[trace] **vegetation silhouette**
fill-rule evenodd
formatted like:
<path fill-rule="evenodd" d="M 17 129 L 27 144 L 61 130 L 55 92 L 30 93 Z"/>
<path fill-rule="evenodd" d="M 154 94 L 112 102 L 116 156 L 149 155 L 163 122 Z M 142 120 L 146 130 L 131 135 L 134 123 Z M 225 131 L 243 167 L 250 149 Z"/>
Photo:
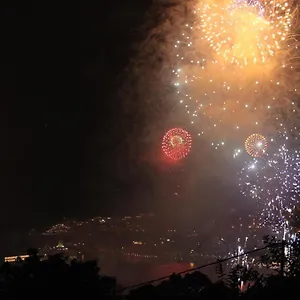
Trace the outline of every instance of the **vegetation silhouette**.
<path fill-rule="evenodd" d="M 173 274 L 169 279 L 155 286 L 150 284 L 143 286 L 131 291 L 128 298 L 133 300 L 138 299 L 169 298 L 181 297 L 188 298 L 194 298 L 206 300 L 211 299 L 259 299 L 270 299 L 280 297 L 293 297 L 300 293 L 300 245 L 299 238 L 288 244 L 284 241 L 280 241 L 274 237 L 265 236 L 263 241 L 265 245 L 269 246 L 266 254 L 262 255 L 260 263 L 261 268 L 268 272 L 261 274 L 257 270 L 238 265 L 231 269 L 228 275 L 223 272 L 223 261 L 217 264 L 217 272 L 219 279 L 217 282 L 212 282 L 203 274 L 199 272 L 194 272 L 183 277 Z"/>
<path fill-rule="evenodd" d="M 178 297 L 204 299 L 239 299 L 243 300 L 258 299 L 268 299 L 280 297 L 293 298 L 300 290 L 300 245 L 299 238 L 289 244 L 284 241 L 279 241 L 274 237 L 267 236 L 263 239 L 265 244 L 270 246 L 265 254 L 261 256 L 259 270 L 238 265 L 233 268 L 226 274 L 223 267 L 224 260 L 217 262 L 216 269 L 218 280 L 214 283 L 204 274 L 198 271 L 188 273 L 183 276 L 179 274 L 173 274 L 167 279 L 156 285 L 149 284 L 127 291 L 126 296 L 116 293 L 116 282 L 114 278 L 102 276 L 96 261 L 81 262 L 76 260 L 71 260 L 60 254 L 50 256 L 45 260 L 41 260 L 36 249 L 28 249 L 29 257 L 24 261 L 17 259 L 15 263 L 4 263 L 0 268 L 0 290 L 2 299 L 22 299 L 26 296 L 33 298 L 51 298 L 63 292 L 67 292 L 68 298 L 72 295 L 78 296 L 81 291 L 93 290 L 96 296 L 103 299 L 147 299 L 173 299 Z"/>
<path fill-rule="evenodd" d="M 22 291 L 23 298 L 25 293 L 30 293 L 31 297 L 35 295 L 44 296 L 40 294 L 40 290 L 47 291 L 52 295 L 54 291 L 58 296 L 61 291 L 68 291 L 74 293 L 83 289 L 92 289 L 96 291 L 98 296 L 106 296 L 113 295 L 116 286 L 116 282 L 115 278 L 100 275 L 100 270 L 96 261 L 81 262 L 77 260 L 71 260 L 61 254 L 50 256 L 44 260 L 39 257 L 36 249 L 29 249 L 28 252 L 29 257 L 23 261 L 18 258 L 15 263 L 4 263 L 0 268 L 0 288 L 3 293 L 10 295 L 8 299 L 16 299 L 20 296 L 19 292 Z"/>

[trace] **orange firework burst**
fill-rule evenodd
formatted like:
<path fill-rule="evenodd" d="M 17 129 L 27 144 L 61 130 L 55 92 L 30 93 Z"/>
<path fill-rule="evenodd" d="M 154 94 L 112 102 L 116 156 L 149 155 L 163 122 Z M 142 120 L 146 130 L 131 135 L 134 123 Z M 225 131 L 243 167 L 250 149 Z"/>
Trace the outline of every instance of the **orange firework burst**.
<path fill-rule="evenodd" d="M 208 0 L 199 5 L 198 10 L 201 20 L 201 25 L 204 37 L 209 43 L 212 48 L 226 61 L 239 65 L 247 65 L 250 63 L 265 63 L 268 58 L 274 56 L 276 52 L 280 50 L 282 42 L 283 44 L 288 36 L 291 23 L 291 9 L 288 1 L 282 0 L 260 1 L 256 0 L 242 1 L 244 0 L 227 1 L 228 4 L 219 6 L 215 0 L 213 4 Z"/>
<path fill-rule="evenodd" d="M 259 134 L 255 133 L 257 134 L 253 134 L 248 137 L 245 142 L 245 148 L 249 155 L 250 155 L 257 158 L 258 157 L 260 157 L 266 152 L 268 143 L 267 144 L 267 140 L 263 135 Z"/>
<path fill-rule="evenodd" d="M 234 140 L 239 136 L 247 136 L 253 132 L 267 131 L 274 132 L 284 124 L 288 126 L 298 127 L 298 116 L 300 109 L 298 103 L 300 89 L 297 74 L 300 64 L 298 52 L 299 44 L 297 31 L 299 27 L 297 19 L 297 8 L 288 0 L 199 0 L 193 7 L 193 12 L 188 17 L 182 31 L 174 43 L 173 63 L 173 83 L 180 105 L 190 115 L 190 122 L 202 130 L 198 132 L 199 136 L 206 135 L 215 149 L 224 145 L 230 145 L 230 140 Z"/>
<path fill-rule="evenodd" d="M 162 145 L 162 149 L 166 156 L 172 159 L 173 160 L 179 160 L 185 158 L 188 154 L 191 148 L 192 140 L 191 135 L 186 131 L 180 128 L 173 128 L 166 133 L 163 138 Z"/>

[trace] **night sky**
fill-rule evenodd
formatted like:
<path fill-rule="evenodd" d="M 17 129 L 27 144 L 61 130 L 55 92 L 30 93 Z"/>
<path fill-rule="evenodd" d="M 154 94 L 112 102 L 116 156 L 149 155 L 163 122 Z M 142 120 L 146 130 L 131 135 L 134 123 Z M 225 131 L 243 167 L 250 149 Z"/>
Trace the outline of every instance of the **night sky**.
<path fill-rule="evenodd" d="M 188 159 L 174 171 L 174 166 L 163 165 L 160 155 L 160 140 L 154 138 L 142 143 L 140 139 L 144 125 L 142 105 L 132 105 L 133 109 L 129 115 L 125 112 L 121 89 L 126 67 L 134 54 L 133 45 L 141 36 L 138 31 L 151 1 L 117 0 L 90 4 L 82 1 L 80 6 L 60 7 L 39 1 L 33 1 L 21 10 L 21 16 L 16 19 L 15 8 L 6 8 L 2 22 L 7 31 L 3 38 L 10 47 L 2 69 L 4 81 L 1 115 L 1 224 L 2 230 L 37 227 L 50 224 L 64 217 L 86 218 L 96 215 L 133 213 L 146 211 L 163 212 L 171 216 L 170 207 L 179 215 L 183 207 L 188 207 L 187 212 L 198 210 L 206 212 L 204 204 L 208 196 L 214 199 L 222 198 L 221 207 L 229 207 L 225 200 L 236 197 L 236 192 L 218 179 L 218 174 L 229 165 L 227 161 L 218 163 L 209 150 L 198 145 L 194 150 L 200 154 Z M 174 200 L 173 189 L 177 182 L 184 183 L 186 191 Z M 170 124 L 164 124 L 157 133 L 156 137 L 160 137 Z M 185 195 L 189 200 L 191 205 L 182 204 Z M 127 111 L 131 109 L 130 99 L 126 98 Z M 207 164 L 207 160 L 214 160 L 214 165 Z M 222 187 L 216 190 L 215 185 Z"/>

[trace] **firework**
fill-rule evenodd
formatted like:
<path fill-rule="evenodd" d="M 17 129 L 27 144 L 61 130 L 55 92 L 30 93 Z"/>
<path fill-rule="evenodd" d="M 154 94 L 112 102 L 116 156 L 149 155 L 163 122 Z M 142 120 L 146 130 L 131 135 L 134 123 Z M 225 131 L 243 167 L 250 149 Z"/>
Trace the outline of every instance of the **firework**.
<path fill-rule="evenodd" d="M 243 168 L 240 174 L 240 186 L 242 194 L 257 200 L 259 211 L 259 218 L 262 226 L 270 226 L 274 232 L 280 232 L 287 228 L 291 215 L 297 205 L 300 188 L 300 153 L 296 150 L 289 150 L 286 144 L 280 144 L 273 153 L 269 154 L 263 159 L 259 159 L 255 158 Z"/>
<path fill-rule="evenodd" d="M 175 128 L 170 130 L 164 135 L 162 143 L 162 149 L 165 154 L 165 155 L 173 160 L 178 160 L 182 159 L 187 156 L 191 148 L 192 143 L 192 139 L 190 134 L 186 131 L 180 128 Z"/>
<path fill-rule="evenodd" d="M 246 139 L 245 144 L 245 148 L 249 155 L 250 155 L 257 158 L 258 157 L 260 157 L 266 152 L 267 148 L 267 140 L 263 135 L 259 134 L 252 134 Z"/>
<path fill-rule="evenodd" d="M 242 255 L 238 257 L 231 262 L 234 263 L 234 262 L 238 265 L 243 266 L 249 268 L 248 255 L 244 255 L 245 250 L 247 246 L 248 238 L 249 237 L 245 237 L 244 243 L 242 243 L 241 238 L 238 238 L 237 241 L 237 248 L 236 255 Z"/>
<path fill-rule="evenodd" d="M 296 119 L 289 116 L 299 110 L 296 101 L 298 83 L 295 75 L 298 64 L 294 51 L 297 47 L 298 41 L 291 38 L 293 34 L 291 25 L 293 20 L 294 12 L 287 1 L 260 2 L 256 1 L 228 1 L 220 6 L 219 1 L 205 0 L 197 4 L 192 15 L 187 18 L 192 21 L 186 24 L 185 29 L 175 43 L 173 56 L 174 66 L 173 72 L 175 89 L 180 103 L 191 117 L 191 123 L 201 123 L 201 130 L 199 135 L 209 132 L 208 136 L 215 141 L 214 145 L 224 145 L 228 141 L 238 137 L 250 135 L 254 131 L 276 131 L 283 121 Z"/>
<path fill-rule="evenodd" d="M 266 63 L 270 57 L 275 56 L 287 38 L 291 25 L 291 9 L 288 1 L 265 1 L 261 3 L 258 1 L 246 1 L 236 0 L 221 6 L 215 3 L 211 4 L 205 2 L 200 4 L 197 10 L 200 16 L 200 25 L 205 39 L 217 54 L 219 58 L 227 62 L 241 66 L 246 66 L 249 64 Z"/>
<path fill-rule="evenodd" d="M 170 6 L 163 1 L 156 1 L 146 17 L 143 28 L 146 38 L 138 45 L 137 54 L 132 61 L 125 86 L 128 96 L 123 103 L 126 110 L 135 106 L 146 115 L 142 118 L 148 122 L 145 127 L 145 136 L 148 137 L 150 131 L 156 133 L 156 127 L 167 120 L 192 123 L 199 136 L 210 142 L 214 148 L 225 146 L 230 149 L 242 146 L 246 137 L 254 132 L 263 132 L 267 135 L 272 134 L 282 123 L 286 126 L 295 126 L 298 119 L 299 80 L 297 75 L 299 67 L 298 38 L 297 33 L 299 29 L 296 4 L 289 0 L 195 0 L 189 1 L 173 0 Z M 217 37 L 219 29 L 212 26 L 215 21 L 219 23 L 221 19 L 229 24 L 222 24 L 226 32 Z M 208 31 L 215 35 L 210 43 Z M 249 42 L 254 51 L 248 51 Z M 246 34 L 241 33 L 243 28 L 246 28 Z M 230 37 L 231 43 L 224 43 Z M 261 26 L 253 26 L 254 21 Z M 222 14 L 216 14 L 221 8 Z M 293 124 L 286 124 L 287 120 Z M 136 98 L 140 101 L 131 101 Z M 279 7 L 284 8 L 280 12 Z"/>
<path fill-rule="evenodd" d="M 256 14 L 259 16 L 263 17 L 265 13 L 265 9 L 261 2 L 257 0 L 234 0 L 230 6 L 229 4 L 228 10 L 229 12 L 233 12 L 240 9 L 242 10 L 246 10 L 247 12 L 251 14 L 252 13 Z"/>

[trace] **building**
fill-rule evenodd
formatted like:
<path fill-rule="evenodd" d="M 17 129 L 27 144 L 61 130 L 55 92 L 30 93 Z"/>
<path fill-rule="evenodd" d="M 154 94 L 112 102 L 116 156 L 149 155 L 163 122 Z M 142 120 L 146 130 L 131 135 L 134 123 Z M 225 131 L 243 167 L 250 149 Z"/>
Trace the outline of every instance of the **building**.
<path fill-rule="evenodd" d="M 23 261 L 29 257 L 29 255 L 20 255 L 18 256 L 8 256 L 4 258 L 4 262 L 13 263 L 20 261 Z"/>
<path fill-rule="evenodd" d="M 47 246 L 40 250 L 39 253 L 41 257 L 41 259 L 46 259 L 50 256 L 60 254 L 64 256 L 66 258 L 71 261 L 71 260 L 75 259 L 79 261 L 83 261 L 84 260 L 84 256 L 81 252 L 76 249 L 71 249 L 65 246 L 62 241 L 59 241 L 59 242 L 56 246 L 52 247 L 51 246 Z"/>

